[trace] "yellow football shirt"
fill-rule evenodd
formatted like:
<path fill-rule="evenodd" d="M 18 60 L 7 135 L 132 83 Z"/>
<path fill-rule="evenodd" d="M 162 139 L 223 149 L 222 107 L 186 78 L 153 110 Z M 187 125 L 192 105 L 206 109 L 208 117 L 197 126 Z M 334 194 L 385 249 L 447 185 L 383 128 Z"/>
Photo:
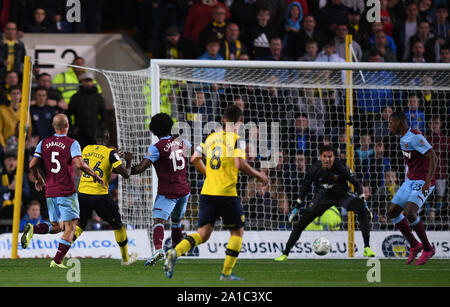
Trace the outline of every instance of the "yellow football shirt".
<path fill-rule="evenodd" d="M 245 159 L 245 141 L 233 132 L 219 131 L 221 132 L 214 132 L 208 136 L 204 143 L 203 143 L 195 150 L 206 157 L 206 178 L 201 193 L 202 195 L 225 196 L 237 196 L 237 191 L 236 186 L 238 178 L 238 171 L 233 158 L 238 157 Z"/>
<path fill-rule="evenodd" d="M 112 149 L 102 145 L 87 145 L 82 152 L 82 159 L 102 178 L 105 183 L 104 188 L 100 183 L 94 182 L 92 177 L 90 175 L 83 173 L 80 182 L 78 190 L 81 193 L 93 195 L 103 195 L 108 194 L 110 176 L 114 168 L 119 166 L 123 163 L 117 153 Z"/>

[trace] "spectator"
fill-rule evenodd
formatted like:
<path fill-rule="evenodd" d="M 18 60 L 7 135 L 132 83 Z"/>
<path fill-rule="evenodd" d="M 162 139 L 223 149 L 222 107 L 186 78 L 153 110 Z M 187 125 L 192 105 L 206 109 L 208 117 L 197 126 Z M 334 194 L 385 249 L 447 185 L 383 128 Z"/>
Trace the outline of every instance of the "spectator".
<path fill-rule="evenodd" d="M 32 125 L 33 129 L 32 136 L 34 137 L 38 136 L 40 141 L 41 140 L 48 137 L 54 134 L 54 129 L 52 125 L 53 117 L 55 114 L 55 110 L 47 104 L 47 97 L 48 99 L 47 91 L 44 87 L 40 87 L 36 89 L 34 98 L 36 102 L 33 106 L 30 107 L 30 112 L 32 121 Z"/>
<path fill-rule="evenodd" d="M 289 39 L 290 36 L 296 37 L 301 29 L 301 23 L 303 19 L 303 11 L 302 7 L 299 2 L 293 0 L 288 6 L 286 13 L 286 17 L 284 27 L 283 46 L 286 46 L 288 41 L 294 38 Z"/>
<path fill-rule="evenodd" d="M 192 127 L 196 127 L 195 122 L 200 123 L 202 128 L 209 122 L 214 121 L 213 107 L 211 99 L 207 99 L 207 95 L 201 88 L 197 88 L 192 95 L 193 96 L 188 105 L 183 106 L 183 113 L 185 117 L 183 120 L 187 120 L 188 124 Z"/>
<path fill-rule="evenodd" d="M 389 7 L 388 4 L 389 0 L 380 0 L 380 13 L 381 21 L 383 25 L 383 29 L 386 34 L 390 36 L 394 35 L 393 34 L 393 29 L 395 22 L 395 16 L 392 11 Z"/>
<path fill-rule="evenodd" d="M 439 62 L 442 63 L 450 63 L 450 48 L 448 44 L 443 44 L 445 45 L 440 46 L 440 58 Z"/>
<path fill-rule="evenodd" d="M 42 217 L 41 214 L 41 206 L 39 202 L 40 201 L 34 200 L 28 204 L 26 214 L 20 221 L 19 227 L 19 231 L 23 231 L 26 225 L 29 223 L 33 225 L 36 225 L 40 223 L 44 222 Z"/>
<path fill-rule="evenodd" d="M 294 156 L 291 163 L 289 164 L 289 168 L 288 177 L 285 181 L 285 188 L 288 199 L 291 202 L 295 201 L 299 196 L 300 188 L 302 185 L 307 168 L 307 159 L 302 151 L 297 151 Z"/>
<path fill-rule="evenodd" d="M 378 31 L 382 31 L 385 33 L 386 43 L 386 47 L 390 49 L 397 55 L 397 47 L 395 42 L 392 36 L 386 34 L 383 29 L 383 24 L 380 22 L 373 22 L 371 25 L 371 35 L 369 39 L 369 47 L 374 46 L 375 44 L 375 40 L 376 34 Z"/>
<path fill-rule="evenodd" d="M 419 10 L 419 16 L 420 20 L 426 20 L 431 23 L 436 17 L 433 8 L 432 4 L 432 0 L 419 0 L 418 4 Z"/>
<path fill-rule="evenodd" d="M 3 171 L 1 172 L 0 191 L 0 219 L 13 219 L 14 196 L 15 198 L 16 180 L 17 155 L 17 151 L 6 151 L 3 161 L 4 167 Z M 26 173 L 23 174 L 22 197 L 22 201 L 28 197 L 29 193 L 29 184 Z"/>
<path fill-rule="evenodd" d="M 6 94 L 6 101 L 11 101 L 10 90 L 12 87 L 18 87 L 20 88 L 21 86 L 19 82 L 19 78 L 18 74 L 14 71 L 9 71 L 8 73 L 7 71 L 4 81 L 3 88 Z"/>
<path fill-rule="evenodd" d="M 281 38 L 277 36 L 273 36 L 270 40 L 269 47 L 269 53 L 266 57 L 262 57 L 260 58 L 256 57 L 256 60 L 279 61 L 286 61 L 290 59 L 283 53 L 283 45 L 282 40 Z"/>
<path fill-rule="evenodd" d="M 418 26 L 418 18 L 419 10 L 418 5 L 414 2 L 408 2 L 406 10 L 406 19 L 399 21 L 394 27 L 393 32 L 393 36 L 395 43 L 397 47 L 397 58 L 399 62 L 403 62 L 407 61 L 410 54 L 411 47 L 410 42 L 410 38 L 416 34 Z"/>
<path fill-rule="evenodd" d="M 224 4 L 216 0 L 211 0 L 207 1 L 201 0 L 203 1 L 197 1 L 189 8 L 184 26 L 183 37 L 192 41 L 196 44 L 198 43 L 200 34 L 205 27 L 211 22 L 212 18 L 213 11 L 215 6 L 220 6 L 226 9 L 227 14 L 226 19 L 230 18 L 230 14 L 228 10 Z"/>
<path fill-rule="evenodd" d="M 307 15 L 303 18 L 302 27 L 298 33 L 294 35 L 288 36 L 285 48 L 288 56 L 293 59 L 297 59 L 301 56 L 303 56 L 306 51 L 306 43 L 310 40 L 315 40 L 319 50 L 321 47 L 321 43 L 323 39 L 322 35 L 319 32 L 316 27 L 316 21 L 314 15 Z"/>
<path fill-rule="evenodd" d="M 257 18 L 257 22 L 251 25 L 248 31 L 247 36 L 246 44 L 249 49 L 249 53 L 252 59 L 259 58 L 264 58 L 268 56 L 270 52 L 269 46 L 270 44 L 270 39 L 277 34 L 277 30 L 271 23 L 271 17 L 269 9 L 264 7 L 259 8 L 256 16 Z"/>
<path fill-rule="evenodd" d="M 318 139 L 316 134 L 310 129 L 308 118 L 306 114 L 298 114 L 295 119 L 295 136 L 291 140 L 294 146 L 290 146 L 290 154 L 301 150 L 310 161 L 316 160 L 318 155 L 317 150 Z"/>
<path fill-rule="evenodd" d="M 419 22 L 416 34 L 410 38 L 410 45 L 413 46 L 416 41 L 421 41 L 423 45 L 424 49 L 424 57 L 426 62 L 439 62 L 439 50 L 440 46 L 436 36 L 430 32 L 431 28 L 430 24 L 427 20 L 423 20 Z"/>
<path fill-rule="evenodd" d="M 6 142 L 10 136 L 14 135 L 18 122 L 19 124 L 20 116 L 21 90 L 21 89 L 17 87 L 13 87 L 10 92 L 11 96 L 11 99 L 8 104 L 0 105 L 0 145 L 4 148 L 6 148 Z"/>
<path fill-rule="evenodd" d="M 225 38 L 221 41 L 220 50 L 220 54 L 224 60 L 238 60 L 241 54 L 247 54 L 247 49 L 245 45 L 239 38 L 240 33 L 238 25 L 235 23 L 229 23 L 225 31 Z"/>
<path fill-rule="evenodd" d="M 367 23 L 363 22 L 361 18 L 361 10 L 356 7 L 352 7 L 348 15 L 347 25 L 349 30 L 349 34 L 351 34 L 353 41 L 355 41 L 361 46 L 362 50 L 369 48 L 367 44 L 368 39 L 369 31 Z"/>
<path fill-rule="evenodd" d="M 161 48 L 158 54 L 158 58 L 171 59 L 192 59 L 197 57 L 198 55 L 197 45 L 193 44 L 192 41 L 184 39 L 181 35 L 179 30 L 177 26 L 170 26 L 166 31 L 166 38 L 165 43 L 161 44 Z"/>
<path fill-rule="evenodd" d="M 47 21 L 46 16 L 46 12 L 44 8 L 42 8 L 38 7 L 34 9 L 33 18 L 31 22 L 27 24 L 25 31 L 25 32 L 30 33 L 49 33 L 53 32 L 53 30 L 49 22 Z"/>
<path fill-rule="evenodd" d="M 444 45 L 450 37 L 450 23 L 448 20 L 448 8 L 446 5 L 442 4 L 437 7 L 436 12 L 436 18 L 432 24 L 432 30 L 431 28 L 432 33 L 436 36 L 440 46 Z"/>
<path fill-rule="evenodd" d="M 385 156 L 385 148 L 383 140 L 380 139 L 375 141 L 374 151 L 374 155 L 372 159 L 368 162 L 370 163 L 369 170 L 370 176 L 370 180 L 369 182 L 372 189 L 376 190 L 380 186 L 384 185 L 384 175 L 386 171 L 391 169 L 392 166 L 389 158 Z"/>
<path fill-rule="evenodd" d="M 381 55 L 383 63 L 384 62 L 397 62 L 397 56 L 393 50 L 388 46 L 386 35 L 384 31 L 380 30 L 376 32 L 374 40 L 374 44 L 370 49 L 365 51 L 363 54 L 362 62 L 367 62 L 369 57 L 369 54 L 373 51 L 371 50 L 375 50 Z"/>
<path fill-rule="evenodd" d="M 225 33 L 227 26 L 227 11 L 226 7 L 216 5 L 213 9 L 212 16 L 212 20 L 201 32 L 199 36 L 198 43 L 198 47 L 203 51 L 206 46 L 207 40 L 214 36 L 221 40 L 225 37 Z"/>
<path fill-rule="evenodd" d="M 37 86 L 32 88 L 31 93 L 31 97 L 30 105 L 34 105 L 36 103 L 34 99 L 36 90 L 37 88 L 41 87 L 46 89 L 48 97 L 47 101 L 47 105 L 53 107 L 58 113 L 68 110 L 68 105 L 65 100 L 64 100 L 60 91 L 52 86 L 52 79 L 50 74 L 46 73 L 43 73 L 38 76 L 37 81 Z"/>
<path fill-rule="evenodd" d="M 61 92 L 64 100 L 68 104 L 70 104 L 71 97 L 77 92 L 80 85 L 80 76 L 87 70 L 83 68 L 85 65 L 85 61 L 83 57 L 78 56 L 73 60 L 72 64 L 75 67 L 69 67 L 67 71 L 57 74 L 52 81 L 53 85 Z M 96 80 L 94 80 L 94 85 L 96 85 L 99 94 L 102 94 L 102 88 L 98 85 Z"/>
<path fill-rule="evenodd" d="M 374 221 L 378 221 L 381 225 L 380 226 L 381 229 L 385 229 L 387 225 L 387 204 L 391 201 L 393 197 L 400 187 L 398 181 L 397 172 L 391 169 L 385 171 L 384 176 L 385 181 L 384 184 L 376 189 L 372 199 L 372 209 L 375 214 Z"/>
<path fill-rule="evenodd" d="M 424 113 L 420 110 L 419 105 L 419 98 L 417 94 L 414 93 L 409 95 L 408 100 L 408 107 L 406 111 L 405 110 L 405 114 L 407 118 L 409 127 L 413 129 L 419 130 L 423 135 L 425 132 L 426 126 L 425 121 L 425 117 Z"/>
<path fill-rule="evenodd" d="M 346 52 L 345 39 L 347 34 L 348 36 L 349 32 L 349 31 L 347 23 L 346 22 L 341 24 L 336 25 L 336 29 L 334 38 L 335 42 L 335 46 L 336 52 L 341 58 L 346 59 Z M 362 50 L 360 46 L 357 41 L 353 40 L 352 43 L 352 47 L 354 52 L 354 56 L 355 56 L 358 62 L 360 62 L 362 58 Z M 352 57 L 352 62 L 353 60 L 353 55 Z"/>
<path fill-rule="evenodd" d="M 242 37 L 246 37 L 249 29 L 252 25 L 256 23 L 257 8 L 260 4 L 257 5 L 257 0 L 233 0 L 233 1 L 229 9 L 231 14 L 230 21 L 237 24 L 240 30 Z"/>
<path fill-rule="evenodd" d="M 390 116 L 393 112 L 393 110 L 391 106 L 387 105 L 388 106 L 384 106 L 381 110 L 381 115 L 375 121 L 373 127 L 374 135 L 375 139 L 381 139 L 386 140 L 390 135 L 389 124 L 389 120 Z"/>
<path fill-rule="evenodd" d="M 226 69 L 220 68 L 196 68 L 193 72 L 194 76 L 203 78 L 211 81 L 212 85 L 212 90 L 215 91 L 219 90 L 218 82 L 222 81 L 225 77 Z M 220 45 L 220 41 L 214 34 L 208 41 L 206 45 L 206 51 L 197 59 L 204 60 L 225 60 L 219 55 Z"/>
<path fill-rule="evenodd" d="M 305 93 L 298 98 L 298 107 L 300 112 L 307 115 L 310 128 L 312 132 L 318 136 L 324 135 L 325 129 L 325 119 L 329 117 L 325 106 L 321 98 L 316 95 L 315 89 L 311 88 L 306 88 L 303 92 Z"/>
<path fill-rule="evenodd" d="M 53 21 L 51 27 L 54 33 L 72 33 L 72 24 L 68 22 L 63 14 L 56 14 L 53 19 Z"/>
<path fill-rule="evenodd" d="M 3 38 L 3 42 L 0 41 L 0 80 L 2 80 L 6 77 L 6 72 L 13 71 L 17 73 L 20 78 L 23 72 L 23 68 L 24 58 L 26 54 L 25 44 L 17 38 L 17 25 L 13 22 L 8 22 L 5 27 L 4 32 Z"/>
<path fill-rule="evenodd" d="M 430 121 L 428 121 L 428 127 L 426 137 L 429 142 L 432 146 L 438 157 L 438 161 L 436 169 L 436 188 L 434 200 L 433 202 L 428 202 L 426 210 L 427 215 L 430 222 L 434 221 L 435 217 L 439 214 L 440 210 L 447 207 L 445 198 L 448 176 L 448 154 L 450 151 L 450 138 L 442 132 L 442 122 L 440 116 L 436 114 L 432 116 Z"/>
<path fill-rule="evenodd" d="M 347 23 L 347 17 L 350 11 L 350 9 L 342 3 L 342 0 L 329 0 L 325 7 L 319 10 L 317 17 L 319 29 L 320 33 L 321 32 L 325 34 L 327 40 L 332 38 L 336 30 L 337 25 Z"/>
<path fill-rule="evenodd" d="M 329 40 L 323 45 L 323 49 L 318 55 L 316 59 L 316 61 L 321 62 L 345 62 L 345 60 L 336 53 L 335 41 L 333 40 Z"/>
<path fill-rule="evenodd" d="M 355 170 L 359 177 L 362 181 L 366 181 L 370 180 L 370 162 L 374 155 L 374 151 L 372 147 L 372 136 L 367 133 L 363 133 L 360 137 L 360 141 L 359 145 L 355 151 Z"/>
<path fill-rule="evenodd" d="M 81 148 L 83 148 L 87 145 L 96 143 L 95 138 L 95 134 L 98 128 L 105 126 L 105 106 L 103 98 L 94 83 L 94 75 L 90 72 L 86 72 L 80 75 L 81 86 L 77 93 L 71 98 L 71 102 L 69 105 L 68 118 L 73 119 L 71 123 L 74 127 L 73 131 L 74 137 L 80 144 Z"/>
<path fill-rule="evenodd" d="M 319 49 L 317 41 L 313 39 L 311 39 L 306 42 L 306 51 L 302 56 L 297 59 L 299 61 L 316 61 L 318 54 Z"/>
<path fill-rule="evenodd" d="M 429 76 L 423 76 L 420 81 L 420 85 L 424 87 L 424 89 L 416 93 L 420 102 L 422 110 L 425 115 L 426 120 L 430 119 L 434 115 L 449 115 L 450 107 L 450 93 L 447 91 L 430 90 L 435 80 Z"/>
<path fill-rule="evenodd" d="M 418 40 L 414 42 L 411 47 L 411 54 L 409 58 L 408 57 L 408 62 L 423 63 L 427 62 L 426 61 L 425 56 L 425 48 L 422 42 Z"/>

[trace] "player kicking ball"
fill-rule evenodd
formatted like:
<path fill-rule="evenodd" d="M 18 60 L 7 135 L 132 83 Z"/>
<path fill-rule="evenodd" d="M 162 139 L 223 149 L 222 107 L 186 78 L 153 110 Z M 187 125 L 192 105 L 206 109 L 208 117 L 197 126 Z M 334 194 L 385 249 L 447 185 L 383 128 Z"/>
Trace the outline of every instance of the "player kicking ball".
<path fill-rule="evenodd" d="M 21 244 L 23 249 L 27 248 L 34 234 L 45 234 L 50 233 L 54 234 L 64 231 L 59 241 L 57 253 L 51 262 L 49 267 L 56 268 L 69 268 L 62 263 L 64 258 L 71 246 L 77 222 L 80 219 L 78 198 L 75 188 L 73 171 L 75 167 L 92 177 L 94 181 L 104 185 L 103 179 L 93 170 L 85 162 L 82 158 L 80 145 L 77 141 L 68 137 L 69 124 L 67 116 L 63 114 L 58 114 L 54 116 L 52 124 L 55 130 L 55 134 L 40 141 L 36 148 L 34 155 L 30 163 L 29 167 L 36 180 L 35 184 L 36 190 L 41 191 L 45 186 L 45 192 L 50 222 L 41 223 L 37 225 L 27 224 L 21 238 Z M 45 181 L 42 174 L 45 174 Z M 63 226 L 59 223 L 62 222 Z"/>
<path fill-rule="evenodd" d="M 418 265 L 423 265 L 435 254 L 435 250 L 431 245 L 427 237 L 424 226 L 417 214 L 420 208 L 422 208 L 426 200 L 435 188 L 435 172 L 437 164 L 437 156 L 432 147 L 426 139 L 419 131 L 409 128 L 405 114 L 401 111 L 396 111 L 390 116 L 389 127 L 392 134 L 400 136 L 400 145 L 407 167 L 407 172 L 406 179 L 391 201 L 388 207 L 388 216 L 408 241 L 410 245 L 409 255 L 406 264 L 412 263 L 418 254 L 422 252 L 421 257 L 413 264 Z M 418 242 L 412 232 L 413 228 L 422 243 Z"/>
<path fill-rule="evenodd" d="M 105 128 L 99 128 L 96 133 L 96 145 L 87 145 L 82 152 L 82 158 L 104 181 L 106 185 L 103 186 L 96 182 L 90 175 L 86 174 L 82 175 L 78 189 L 78 196 L 80 207 L 80 219 L 76 228 L 73 241 L 75 241 L 83 232 L 94 210 L 100 218 L 110 224 L 113 230 L 116 240 L 121 252 L 121 265 L 126 266 L 131 264 L 137 260 L 137 253 L 128 254 L 128 246 L 127 233 L 121 219 L 118 204 L 114 203 L 109 192 L 109 183 L 112 172 L 119 174 L 124 178 L 129 178 L 131 170 L 131 166 L 132 154 L 128 152 L 123 153 L 126 161 L 126 166 L 124 166 L 118 153 L 107 146 L 110 139 L 109 131 Z"/>
<path fill-rule="evenodd" d="M 159 260 L 164 258 L 163 244 L 164 236 L 164 226 L 169 217 L 171 218 L 171 233 L 172 245 L 175 246 L 182 240 L 182 229 L 181 220 L 185 213 L 190 193 L 190 188 L 187 177 L 188 150 L 191 150 L 191 144 L 185 140 L 171 136 L 173 122 L 172 118 L 163 112 L 152 116 L 149 127 L 151 132 L 159 138 L 159 141 L 149 147 L 146 155 L 140 163 L 131 168 L 131 175 L 138 174 L 143 172 L 153 164 L 158 177 L 158 190 L 153 209 L 154 224 L 152 229 L 155 252 L 144 264 L 146 266 L 153 266 Z"/>
<path fill-rule="evenodd" d="M 239 170 L 261 181 L 264 185 L 268 185 L 269 181 L 266 175 L 252 168 L 245 160 L 245 140 L 241 139 L 236 132 L 237 124 L 242 118 L 242 112 L 237 106 L 233 105 L 226 109 L 223 118 L 224 130 L 217 131 L 209 135 L 203 144 L 196 148 L 191 161 L 200 172 L 206 176 L 202 189 L 199 202 L 199 215 L 197 232 L 188 236 L 172 249 L 167 251 L 164 267 L 164 271 L 168 279 L 172 277 L 177 258 L 184 254 L 194 247 L 207 241 L 214 229 L 215 222 L 222 216 L 223 227 L 230 229 L 230 238 L 226 250 L 226 255 L 221 275 L 219 280 L 244 280 L 232 273 L 241 249 L 245 220 L 245 216 L 238 196 L 236 187 Z M 203 162 L 202 157 L 206 157 L 206 166 Z"/>

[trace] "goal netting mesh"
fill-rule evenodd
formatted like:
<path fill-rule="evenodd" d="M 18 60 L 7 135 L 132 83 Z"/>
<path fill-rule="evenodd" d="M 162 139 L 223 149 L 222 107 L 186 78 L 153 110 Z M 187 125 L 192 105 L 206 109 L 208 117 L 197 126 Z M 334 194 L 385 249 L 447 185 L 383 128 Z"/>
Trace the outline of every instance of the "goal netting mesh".
<path fill-rule="evenodd" d="M 195 64 L 177 66 L 174 61 L 169 65 L 158 65 L 160 82 L 158 103 L 160 111 L 170 114 L 177 123 L 176 130 L 195 146 L 211 132 L 211 122 L 221 123 L 222 112 L 229 104 L 236 104 L 243 110 L 245 126 L 241 133 L 247 140 L 247 159 L 252 166 L 267 172 L 271 181 L 269 188 L 265 188 L 253 179 L 243 175 L 239 175 L 238 190 L 247 217 L 246 230 L 286 230 L 292 227 L 286 217 L 296 198 L 306 170 L 317 158 L 320 144 L 333 144 L 342 160 L 346 160 L 348 156 L 346 143 L 348 138 L 354 150 L 354 171 L 363 183 L 368 204 L 373 214 L 372 230 L 394 230 L 394 224 L 386 218 L 387 205 L 405 178 L 405 167 L 398 138 L 389 134 L 388 119 L 393 110 L 401 109 L 406 113 L 411 127 L 420 130 L 432 144 L 439 157 L 436 189 L 419 214 L 429 230 L 449 230 L 448 151 L 450 80 L 447 66 L 430 65 L 427 69 L 410 63 L 402 69 L 395 65 L 378 67 L 350 65 L 349 74 L 341 67 L 307 63 L 283 63 L 278 67 L 265 68 L 267 63 L 255 63 L 250 67 L 202 67 Z M 129 72 L 103 71 L 111 85 L 117 122 L 118 147 L 134 153 L 134 163 L 138 163 L 144 156 L 152 140 L 148 127 L 152 112 L 150 68 L 141 71 Z M 142 174 L 119 182 L 119 200 L 124 222 L 135 228 L 151 229 L 154 182 L 151 169 Z M 186 232 L 195 230 L 198 216 L 198 198 L 204 179 L 191 165 L 188 172 L 192 193 L 183 223 Z M 342 220 L 334 225 L 322 225 L 316 220 L 315 229 L 347 230 L 347 211 L 337 208 Z M 314 191 L 312 189 L 307 199 L 308 204 Z M 351 116 L 345 116 L 349 109 L 353 110 Z"/>

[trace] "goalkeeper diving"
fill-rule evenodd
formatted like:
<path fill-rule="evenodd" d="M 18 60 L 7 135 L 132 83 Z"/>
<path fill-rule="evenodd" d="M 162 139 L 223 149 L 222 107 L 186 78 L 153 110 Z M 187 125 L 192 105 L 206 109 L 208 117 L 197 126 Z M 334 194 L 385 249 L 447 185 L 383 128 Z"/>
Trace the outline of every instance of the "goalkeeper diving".
<path fill-rule="evenodd" d="M 312 206 L 305 211 L 294 226 L 282 255 L 276 258 L 275 261 L 283 261 L 287 260 L 289 253 L 300 237 L 303 231 L 316 217 L 320 216 L 333 205 L 344 207 L 348 211 L 354 211 L 357 215 L 364 243 L 364 257 L 374 257 L 376 256 L 370 247 L 370 213 L 365 200 L 362 184 L 342 161 L 335 158 L 335 150 L 332 146 L 324 145 L 320 149 L 320 160 L 314 163 L 306 172 L 304 181 L 294 208 L 289 214 L 289 221 L 292 222 L 297 215 L 301 207 L 310 188 L 313 182 L 316 187 L 316 192 L 312 201 Z M 357 194 L 352 193 L 348 185 L 348 181 L 355 186 Z"/>

